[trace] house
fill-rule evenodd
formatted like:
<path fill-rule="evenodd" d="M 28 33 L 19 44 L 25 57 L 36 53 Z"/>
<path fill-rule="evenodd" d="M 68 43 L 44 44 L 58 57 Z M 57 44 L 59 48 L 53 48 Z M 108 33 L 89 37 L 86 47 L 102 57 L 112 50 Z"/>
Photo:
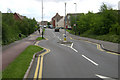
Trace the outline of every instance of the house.
<path fill-rule="evenodd" d="M 57 27 L 58 27 L 58 23 L 61 18 L 63 18 L 63 16 L 60 16 L 57 12 L 56 14 L 52 19 L 52 24 L 54 28 Z"/>
<path fill-rule="evenodd" d="M 71 16 L 76 16 L 82 14 L 80 13 L 68 13 L 66 16 L 66 25 L 68 29 L 72 29 L 73 26 L 71 24 Z"/>
<path fill-rule="evenodd" d="M 19 15 L 21 14 L 15 13 L 13 14 L 15 19 L 17 20 L 21 20 L 24 19 L 24 16 Z"/>
<path fill-rule="evenodd" d="M 63 17 L 57 22 L 57 26 L 55 27 L 64 27 L 64 22 L 65 18 Z"/>

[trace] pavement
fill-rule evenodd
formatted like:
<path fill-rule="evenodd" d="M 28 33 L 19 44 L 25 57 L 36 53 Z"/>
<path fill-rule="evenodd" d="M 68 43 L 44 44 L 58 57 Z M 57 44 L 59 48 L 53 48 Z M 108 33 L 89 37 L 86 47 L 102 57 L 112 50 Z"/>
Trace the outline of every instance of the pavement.
<path fill-rule="evenodd" d="M 29 75 L 28 74 L 28 78 L 33 78 L 36 80 L 35 74 L 38 75 L 37 78 L 49 79 L 50 78 L 54 80 L 55 79 L 71 79 L 69 78 L 76 80 L 74 79 L 83 80 L 119 80 L 118 68 L 118 54 L 103 50 L 100 47 L 97 43 L 98 42 L 94 43 L 91 40 L 90 42 L 79 38 L 81 38 L 82 37 L 75 36 L 68 33 L 67 34 L 67 41 L 72 42 L 72 43 L 67 44 L 61 43 L 61 40 L 63 40 L 63 36 L 64 30 L 60 30 L 60 32 L 54 32 L 54 29 L 46 29 L 44 37 L 48 40 L 40 40 L 42 41 L 38 42 L 38 46 L 41 46 L 51 50 L 50 51 L 50 52 L 43 56 L 41 61 L 41 57 L 38 57 L 35 59 Z M 108 44 L 110 42 L 104 42 Z M 42 63 L 38 63 L 41 62 L 42 60 Z M 40 75 L 41 77 L 38 76 Z M 72 36 L 72 40 L 71 38 Z M 112 43 L 110 44 L 112 45 Z M 110 46 L 112 47 L 114 46 Z M 110 48 L 112 49 L 114 48 Z"/>
<path fill-rule="evenodd" d="M 12 61 L 14 61 L 15 58 L 20 55 L 21 52 L 25 50 L 24 49 L 28 47 L 29 45 L 33 45 L 35 41 L 35 39 L 39 36 L 41 35 L 37 32 L 39 31 L 36 31 L 36 32 L 32 34 L 26 38 L 22 39 L 23 40 L 15 41 L 15 42 L 8 45 L 2 47 L 2 68 L 0 69 L 4 70 Z"/>

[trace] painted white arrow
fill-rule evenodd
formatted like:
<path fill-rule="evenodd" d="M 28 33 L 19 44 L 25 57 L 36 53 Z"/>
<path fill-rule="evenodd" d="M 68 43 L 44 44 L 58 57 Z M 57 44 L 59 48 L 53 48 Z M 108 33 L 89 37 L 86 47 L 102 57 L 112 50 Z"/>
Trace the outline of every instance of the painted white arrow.
<path fill-rule="evenodd" d="M 115 80 L 117 79 L 113 79 L 109 77 L 104 76 L 96 74 L 95 73 L 96 76 L 102 79 L 107 80 Z"/>

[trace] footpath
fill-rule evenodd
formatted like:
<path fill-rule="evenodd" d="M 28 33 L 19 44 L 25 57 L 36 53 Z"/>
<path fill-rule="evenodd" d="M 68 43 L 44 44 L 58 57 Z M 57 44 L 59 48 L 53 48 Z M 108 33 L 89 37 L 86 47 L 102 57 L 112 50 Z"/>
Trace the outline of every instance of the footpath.
<path fill-rule="evenodd" d="M 70 36 L 75 39 L 88 41 L 102 45 L 101 46 L 101 48 L 107 51 L 114 52 L 120 54 L 120 44 L 116 43 L 109 42 L 107 41 L 103 41 L 90 38 L 82 37 L 78 36 L 68 33 L 66 34 L 69 36 Z"/>
<path fill-rule="evenodd" d="M 37 30 L 36 32 L 35 32 L 26 38 L 22 39 L 23 40 L 15 41 L 15 42 L 10 44 L 10 45 L 3 46 L 2 49 L 2 70 L 3 70 L 13 61 L 14 61 L 15 58 L 18 57 L 21 52 L 25 50 L 24 49 L 28 47 L 29 45 L 33 45 L 37 37 L 41 36 Z"/>

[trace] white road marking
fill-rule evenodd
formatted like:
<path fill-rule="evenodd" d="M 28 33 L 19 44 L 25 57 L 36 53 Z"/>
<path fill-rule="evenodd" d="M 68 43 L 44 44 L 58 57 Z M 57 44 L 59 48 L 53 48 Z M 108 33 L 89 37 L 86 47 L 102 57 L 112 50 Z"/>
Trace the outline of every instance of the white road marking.
<path fill-rule="evenodd" d="M 58 37 L 59 40 L 63 40 L 61 39 Z"/>
<path fill-rule="evenodd" d="M 78 51 L 76 49 L 72 48 L 70 49 L 72 49 L 76 52 L 78 53 Z"/>
<path fill-rule="evenodd" d="M 78 52 L 74 47 L 73 49 L 73 44 L 72 42 L 71 46 L 63 45 L 65 44 L 59 44 L 70 48 L 73 50 L 78 53 Z"/>
<path fill-rule="evenodd" d="M 116 80 L 109 77 L 104 76 L 96 74 L 94 75 L 102 79 L 112 80 Z"/>
<path fill-rule="evenodd" d="M 73 46 L 73 42 L 71 45 L 71 49 Z"/>
<path fill-rule="evenodd" d="M 82 55 L 83 57 L 95 65 L 97 66 L 99 65 L 84 55 Z"/>
<path fill-rule="evenodd" d="M 55 38 L 56 36 L 54 32 L 52 32 L 54 36 Z"/>

